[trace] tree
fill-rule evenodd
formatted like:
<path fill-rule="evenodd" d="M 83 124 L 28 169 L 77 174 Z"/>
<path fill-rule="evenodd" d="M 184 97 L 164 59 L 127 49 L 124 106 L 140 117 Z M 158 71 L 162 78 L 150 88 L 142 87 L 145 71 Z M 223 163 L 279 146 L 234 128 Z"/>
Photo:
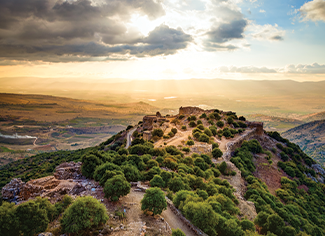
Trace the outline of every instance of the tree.
<path fill-rule="evenodd" d="M 172 132 L 175 134 L 177 133 L 177 129 L 176 128 L 172 128 L 171 131 Z"/>
<path fill-rule="evenodd" d="M 244 116 L 241 116 L 240 115 L 239 120 L 244 121 L 246 121 L 246 118 Z"/>
<path fill-rule="evenodd" d="M 182 152 L 183 151 L 187 153 L 191 152 L 189 151 L 191 150 L 187 147 L 183 147 L 185 148 L 182 148 Z"/>
<path fill-rule="evenodd" d="M 82 173 L 85 177 L 92 178 L 96 167 L 101 164 L 101 160 L 96 156 L 92 154 L 85 154 L 82 158 L 82 165 L 81 169 Z"/>
<path fill-rule="evenodd" d="M 222 157 L 223 153 L 220 149 L 216 147 L 216 148 L 213 149 L 212 152 L 213 157 L 216 158 Z"/>
<path fill-rule="evenodd" d="M 94 172 L 93 177 L 96 181 L 100 181 L 100 180 L 103 176 L 107 170 L 112 171 L 121 171 L 121 168 L 118 166 L 112 163 L 108 162 L 106 163 L 105 163 L 101 165 L 97 166 Z"/>
<path fill-rule="evenodd" d="M 3 202 L 2 206 L 0 206 L 0 235 L 4 236 L 8 236 L 19 235 L 18 220 L 16 213 L 16 208 L 14 203 Z"/>
<path fill-rule="evenodd" d="M 224 126 L 224 122 L 223 121 L 219 121 L 215 124 L 219 127 L 222 128 Z"/>
<path fill-rule="evenodd" d="M 206 113 L 204 113 L 198 118 L 207 118 L 207 117 Z"/>
<path fill-rule="evenodd" d="M 149 211 L 153 212 L 153 215 L 160 214 L 162 213 L 162 211 L 167 209 L 167 204 L 164 193 L 160 188 L 155 187 L 153 188 L 147 189 L 145 194 L 142 200 L 141 201 L 141 210 L 146 211 L 144 212 Z"/>
<path fill-rule="evenodd" d="M 190 121 L 189 126 L 191 127 L 195 127 L 196 125 L 195 121 Z"/>
<path fill-rule="evenodd" d="M 214 211 L 209 203 L 205 202 L 189 202 L 183 207 L 184 214 L 193 224 L 201 229 L 205 232 L 210 235 L 217 235 L 217 234 L 214 229 L 216 222 L 218 222 L 218 217 L 216 213 Z"/>
<path fill-rule="evenodd" d="M 254 223 L 246 219 L 243 219 L 240 223 L 241 226 L 244 231 L 249 230 L 249 231 L 253 231 L 254 233 L 255 229 Z"/>
<path fill-rule="evenodd" d="M 234 121 L 232 117 L 228 117 L 227 119 L 227 123 L 230 124 L 234 123 Z"/>
<path fill-rule="evenodd" d="M 186 145 L 190 146 L 194 145 L 194 141 L 192 140 L 188 140 L 186 143 Z"/>
<path fill-rule="evenodd" d="M 178 229 L 174 230 L 176 229 L 172 229 L 172 236 L 186 236 L 186 235 L 182 230 Z"/>
<path fill-rule="evenodd" d="M 127 180 L 127 181 L 131 182 L 135 182 L 139 180 L 140 178 L 140 173 L 137 167 L 133 165 L 126 165 L 122 166 L 122 167 L 124 174 L 124 175 Z"/>
<path fill-rule="evenodd" d="M 268 216 L 267 221 L 267 225 L 268 231 L 269 231 L 277 235 L 281 235 L 283 228 L 285 225 L 284 221 L 280 216 L 276 214 L 271 214 L 273 215 Z"/>
<path fill-rule="evenodd" d="M 205 142 L 208 143 L 210 140 L 209 136 L 205 134 L 201 134 L 199 138 L 200 143 L 201 142 Z"/>
<path fill-rule="evenodd" d="M 173 192 L 177 192 L 178 191 L 183 190 L 185 189 L 185 185 L 181 178 L 179 177 L 175 177 L 171 179 L 168 184 L 169 189 L 173 191 Z"/>
<path fill-rule="evenodd" d="M 213 134 L 211 130 L 209 129 L 205 129 L 204 132 L 206 135 L 210 137 L 214 135 Z"/>
<path fill-rule="evenodd" d="M 121 196 L 125 196 L 126 195 L 130 192 L 131 186 L 131 185 L 126 179 L 123 175 L 118 175 L 106 181 L 104 188 L 105 198 L 110 199 L 113 201 L 118 201 Z"/>
<path fill-rule="evenodd" d="M 155 175 L 150 181 L 150 186 L 152 187 L 156 187 L 163 188 L 165 185 L 165 183 L 163 179 L 160 175 Z"/>
<path fill-rule="evenodd" d="M 40 208 L 39 204 L 34 201 L 29 201 L 21 204 L 17 207 L 16 211 L 16 215 L 18 218 L 20 231 L 25 235 L 23 236 L 32 236 L 38 233 L 46 231 L 49 221 L 46 210 Z"/>
<path fill-rule="evenodd" d="M 60 221 L 63 232 L 68 233 L 74 233 L 80 235 L 81 231 L 87 229 L 94 227 L 96 227 L 101 224 L 105 224 L 109 218 L 106 212 L 106 207 L 102 204 L 96 199 L 90 196 L 86 196 L 84 197 L 79 197 L 75 200 L 73 204 L 70 205 L 64 213 Z"/>
<path fill-rule="evenodd" d="M 204 128 L 203 124 L 199 124 L 197 127 L 198 129 L 203 130 L 204 130 Z"/>
<path fill-rule="evenodd" d="M 164 133 L 162 129 L 154 129 L 152 132 L 152 136 L 156 136 L 161 137 L 165 134 Z"/>
<path fill-rule="evenodd" d="M 227 165 L 225 161 L 224 161 L 220 164 L 219 169 L 222 174 L 224 174 L 227 168 Z"/>

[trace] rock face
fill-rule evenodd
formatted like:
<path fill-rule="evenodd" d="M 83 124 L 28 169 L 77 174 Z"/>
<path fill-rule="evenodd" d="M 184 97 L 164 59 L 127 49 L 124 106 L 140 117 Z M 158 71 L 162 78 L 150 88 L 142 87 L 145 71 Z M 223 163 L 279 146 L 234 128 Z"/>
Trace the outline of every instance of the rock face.
<path fill-rule="evenodd" d="M 41 178 L 35 180 L 31 180 L 26 183 L 21 180 L 20 178 L 16 179 L 12 179 L 10 183 L 3 187 L 2 192 L 3 199 L 10 202 L 19 203 L 38 196 L 45 197 L 49 197 L 52 203 L 60 199 L 66 194 L 74 195 L 78 195 L 82 192 L 87 190 L 86 189 L 81 182 L 83 178 L 80 169 L 82 164 L 80 163 L 69 162 L 71 163 L 63 163 L 57 167 L 54 176 L 49 176 Z"/>

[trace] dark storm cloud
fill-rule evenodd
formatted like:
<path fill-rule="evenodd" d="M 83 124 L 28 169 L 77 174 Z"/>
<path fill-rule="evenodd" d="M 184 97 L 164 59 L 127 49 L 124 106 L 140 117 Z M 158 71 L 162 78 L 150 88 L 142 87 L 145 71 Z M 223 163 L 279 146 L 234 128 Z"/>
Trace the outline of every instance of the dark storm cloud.
<path fill-rule="evenodd" d="M 128 54 L 136 56 L 149 56 L 175 54 L 177 50 L 185 48 L 192 39 L 190 35 L 185 34 L 181 29 L 172 29 L 164 25 L 158 27 L 145 38 L 137 29 L 127 28 L 126 24 L 133 13 L 145 15 L 150 19 L 155 19 L 165 14 L 164 10 L 159 1 L 153 0 L 104 0 L 100 1 L 80 0 L 70 0 L 66 1 L 56 0 L 0 0 L 0 57 L 4 60 L 8 59 L 15 60 L 30 60 L 59 61 L 60 56 L 63 60 L 95 60 L 91 57 L 105 57 L 110 60 L 112 54 Z"/>
<path fill-rule="evenodd" d="M 227 0 L 212 0 L 213 7 L 216 17 L 210 21 L 213 22 L 209 30 L 205 34 L 206 38 L 204 44 L 205 50 L 212 51 L 217 51 L 221 50 L 223 51 L 227 50 L 231 51 L 239 48 L 238 46 L 228 43 L 233 40 L 244 39 L 244 31 L 248 24 L 248 22 L 240 11 L 231 1 Z"/>
<path fill-rule="evenodd" d="M 247 21 L 243 19 L 239 19 L 241 20 L 235 20 L 228 23 L 223 23 L 218 25 L 217 28 L 210 30 L 212 31 L 206 32 L 209 37 L 210 42 L 220 43 L 224 43 L 234 39 L 241 39 L 244 37 L 243 34 L 244 30 L 247 25 Z"/>
<path fill-rule="evenodd" d="M 122 44 L 124 45 L 111 46 L 103 43 L 95 42 L 79 43 L 59 45 L 41 45 L 37 46 L 17 45 L 10 44 L 0 45 L 1 56 L 8 59 L 17 60 L 40 60 L 54 62 L 60 61 L 59 57 L 62 57 L 62 61 L 83 61 L 88 60 L 92 61 L 97 59 L 90 59 L 97 57 L 103 57 L 99 60 L 110 60 L 112 58 L 108 56 L 113 54 L 122 55 L 128 54 L 140 57 L 148 56 L 167 55 L 176 53 L 178 50 L 186 48 L 188 43 L 192 41 L 192 37 L 190 35 L 186 34 L 180 29 L 172 29 L 165 25 L 161 25 L 150 32 L 148 36 L 138 40 L 137 45 Z"/>

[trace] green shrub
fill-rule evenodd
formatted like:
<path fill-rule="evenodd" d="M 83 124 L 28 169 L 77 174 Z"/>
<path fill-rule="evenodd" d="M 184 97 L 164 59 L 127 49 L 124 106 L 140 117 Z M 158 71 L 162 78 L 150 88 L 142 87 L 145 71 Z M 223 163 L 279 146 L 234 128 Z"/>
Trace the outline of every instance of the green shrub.
<path fill-rule="evenodd" d="M 81 170 L 83 175 L 88 178 L 93 178 L 93 175 L 96 167 L 100 165 L 102 163 L 100 159 L 96 156 L 92 154 L 86 154 L 82 156 L 82 165 Z"/>
<path fill-rule="evenodd" d="M 194 141 L 192 140 L 188 140 L 186 143 L 186 145 L 190 146 L 194 145 Z"/>
<path fill-rule="evenodd" d="M 152 132 L 152 136 L 154 136 L 163 137 L 164 133 L 162 129 L 154 129 Z"/>
<path fill-rule="evenodd" d="M 155 175 L 150 181 L 150 186 L 153 187 L 158 187 L 163 188 L 165 185 L 165 183 L 160 175 Z"/>
<path fill-rule="evenodd" d="M 190 121 L 189 126 L 192 127 L 196 127 L 196 125 L 195 121 Z"/>
<path fill-rule="evenodd" d="M 64 213 L 60 221 L 63 233 L 73 233 L 78 235 L 82 235 L 83 233 L 82 231 L 86 229 L 90 229 L 106 223 L 109 218 L 106 212 L 106 207 L 102 204 L 96 199 L 90 196 L 84 197 L 79 197 L 75 200 L 73 204 L 70 205 Z"/>
<path fill-rule="evenodd" d="M 187 128 L 184 124 L 181 128 L 182 130 L 186 130 Z"/>
<path fill-rule="evenodd" d="M 24 236 L 32 236 L 38 233 L 43 232 L 47 229 L 49 221 L 46 210 L 41 208 L 39 204 L 34 201 L 30 201 L 20 204 L 16 209 L 16 215 L 18 219 L 19 230 L 23 233 Z"/>
<path fill-rule="evenodd" d="M 183 147 L 185 148 L 182 148 L 182 152 L 183 151 L 187 153 L 191 152 L 189 151 L 191 150 L 187 147 Z"/>
<path fill-rule="evenodd" d="M 207 117 L 206 113 L 204 113 L 198 118 L 207 118 Z"/>
<path fill-rule="evenodd" d="M 201 134 L 199 138 L 200 143 L 201 142 L 204 142 L 209 143 L 210 139 L 209 136 L 208 136 L 205 134 Z"/>
<path fill-rule="evenodd" d="M 213 149 L 212 152 L 213 157 L 216 158 L 222 157 L 223 153 L 220 149 L 216 147 L 216 148 Z"/>
<path fill-rule="evenodd" d="M 224 126 L 224 122 L 223 121 L 219 121 L 215 124 L 219 127 L 222 128 Z"/>
<path fill-rule="evenodd" d="M 204 130 L 204 128 L 203 124 L 199 124 L 197 127 L 198 129 L 203 130 Z"/>
<path fill-rule="evenodd" d="M 141 201 L 141 210 L 153 212 L 153 215 L 161 214 L 163 210 L 166 210 L 167 208 L 167 204 L 164 193 L 160 188 L 154 187 L 153 188 L 147 189 L 145 194 L 142 200 Z"/>
<path fill-rule="evenodd" d="M 4 236 L 8 236 L 19 235 L 19 228 L 18 224 L 19 224 L 18 218 L 16 214 L 16 207 L 14 203 L 3 202 L 3 203 L 0 207 L 0 235 Z"/>
<path fill-rule="evenodd" d="M 186 235 L 182 230 L 178 229 L 172 229 L 172 236 L 186 236 Z"/>
<path fill-rule="evenodd" d="M 131 186 L 131 184 L 127 181 L 125 177 L 121 175 L 117 175 L 112 178 L 106 181 L 104 188 L 104 190 L 105 198 L 110 199 L 113 201 L 118 201 L 121 196 L 125 196 L 126 195 L 130 192 Z"/>

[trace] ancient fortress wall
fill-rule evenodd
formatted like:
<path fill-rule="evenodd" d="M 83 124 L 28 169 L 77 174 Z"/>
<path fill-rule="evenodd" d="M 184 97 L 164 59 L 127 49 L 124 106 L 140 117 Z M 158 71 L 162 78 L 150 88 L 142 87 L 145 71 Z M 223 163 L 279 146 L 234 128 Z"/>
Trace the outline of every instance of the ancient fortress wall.
<path fill-rule="evenodd" d="M 204 112 L 204 110 L 198 107 L 180 107 L 179 110 L 179 115 L 190 115 Z"/>
<path fill-rule="evenodd" d="M 260 124 L 259 124 L 251 130 L 248 132 L 239 137 L 233 141 L 226 144 L 227 150 L 223 155 L 223 159 L 226 161 L 229 161 L 232 156 L 231 155 L 237 148 L 241 147 L 242 143 L 245 141 L 247 141 L 256 138 L 256 139 L 262 136 L 264 132 L 263 129 L 263 123 L 262 123 Z M 261 131 L 262 129 L 262 133 Z"/>

